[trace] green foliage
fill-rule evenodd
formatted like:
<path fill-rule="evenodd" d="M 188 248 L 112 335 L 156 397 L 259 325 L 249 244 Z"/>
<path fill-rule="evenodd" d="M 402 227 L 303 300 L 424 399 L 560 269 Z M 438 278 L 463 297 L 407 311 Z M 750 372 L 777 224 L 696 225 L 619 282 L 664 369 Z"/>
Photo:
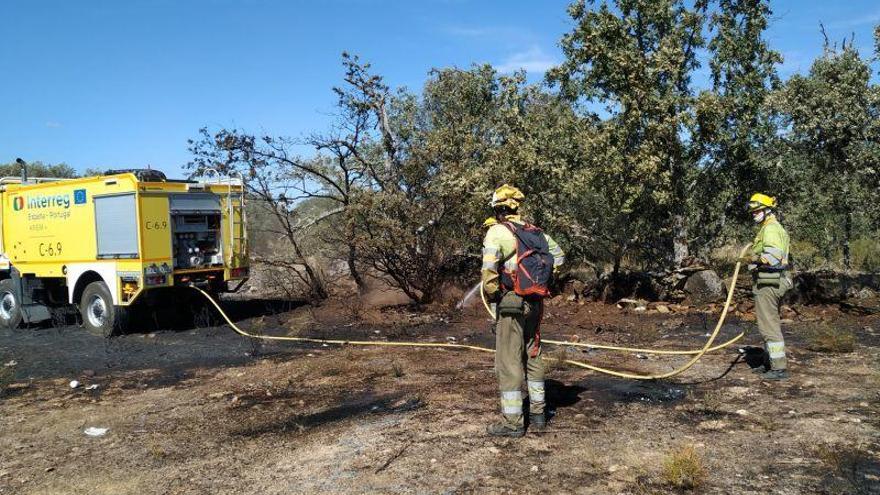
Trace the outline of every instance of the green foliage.
<path fill-rule="evenodd" d="M 192 143 L 194 174 L 208 168 L 242 173 L 248 180 L 252 208 L 261 212 L 251 224 L 272 239 L 255 243 L 255 252 L 300 274 L 316 300 L 327 295 L 313 257 L 345 261 L 353 280 L 363 288 L 362 272 L 381 277 L 420 303 L 429 303 L 447 282 L 475 275 L 488 199 L 496 186 L 509 181 L 526 192 L 525 215 L 559 239 L 569 258 L 620 269 L 624 263 L 650 269 L 668 269 L 752 239 L 753 227 L 743 205 L 754 191 L 779 197 L 778 213 L 792 236 L 793 256 L 801 269 L 842 265 L 867 270 L 878 270 L 880 159 L 880 89 L 871 79 L 871 64 L 848 43 L 827 47 L 808 72 L 780 82 L 776 69 L 783 60 L 764 37 L 772 13 L 767 0 L 608 0 L 574 3 L 568 8 L 574 27 L 560 39 L 565 59 L 548 73 L 545 85 L 528 85 L 524 74 L 500 75 L 489 65 L 431 70 L 421 91 L 393 88 L 356 56 L 342 54 L 343 82 L 336 88 L 338 120 L 329 131 L 299 140 L 236 130 L 203 131 Z M 698 91 L 691 81 L 705 53 L 712 85 Z M 303 143 L 316 151 L 305 159 L 294 152 Z M 880 56 L 880 26 L 875 32 Z"/>
<path fill-rule="evenodd" d="M 688 226 L 686 222 L 689 190 L 697 169 L 693 136 L 694 98 L 690 83 L 691 72 L 699 66 L 695 52 L 706 44 L 702 32 L 706 17 L 707 1 L 697 1 L 691 8 L 676 0 L 616 0 L 590 8 L 583 2 L 577 2 L 568 9 L 576 27 L 562 38 L 561 44 L 566 60 L 548 73 L 548 81 L 558 86 L 562 95 L 574 104 L 589 103 L 600 106 L 608 117 L 600 119 L 597 113 L 587 112 L 585 118 L 596 123 L 593 132 L 583 143 L 590 155 L 602 157 L 578 171 L 577 176 L 610 211 L 596 226 L 606 235 L 610 232 L 616 267 L 632 243 L 653 247 L 653 254 L 667 255 L 675 263 L 680 263 L 687 255 Z M 581 224 L 580 229 L 592 230 L 590 224 Z M 592 198 L 580 206 L 589 208 Z"/>
<path fill-rule="evenodd" d="M 869 61 L 863 59 L 851 43 L 844 43 L 841 48 L 826 45 L 825 53 L 814 62 L 807 76 L 795 75 L 773 96 L 773 105 L 781 117 L 782 145 L 789 147 L 787 169 L 776 178 L 778 184 L 786 184 L 793 203 L 798 203 L 791 216 L 794 223 L 803 227 L 794 234 L 821 247 L 827 259 L 836 245 L 842 248 L 844 266 L 852 267 L 851 241 L 861 232 L 875 231 L 880 222 L 876 198 L 880 176 L 880 87 L 870 82 L 871 73 Z"/>
<path fill-rule="evenodd" d="M 28 177 L 72 178 L 79 176 L 73 168 L 64 163 L 54 164 L 45 164 L 39 161 L 26 164 Z M 10 163 L 0 164 L 0 177 L 10 177 L 19 178 L 21 175 L 21 168 L 15 161 Z"/>
<path fill-rule="evenodd" d="M 878 273 L 880 270 L 880 238 L 866 238 L 858 239 L 852 242 L 852 263 L 854 268 L 861 271 Z"/>

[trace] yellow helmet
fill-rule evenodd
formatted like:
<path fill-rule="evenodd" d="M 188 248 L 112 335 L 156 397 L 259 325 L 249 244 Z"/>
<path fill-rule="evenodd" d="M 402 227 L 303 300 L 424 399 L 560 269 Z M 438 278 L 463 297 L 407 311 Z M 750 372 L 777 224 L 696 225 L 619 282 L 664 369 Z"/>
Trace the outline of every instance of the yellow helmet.
<path fill-rule="evenodd" d="M 513 210 L 517 209 L 521 203 L 525 198 L 524 194 L 517 188 L 508 184 L 504 184 L 496 189 L 493 194 L 490 204 L 492 207 L 505 206 Z"/>
<path fill-rule="evenodd" d="M 760 193 L 756 193 L 751 196 L 748 205 L 749 211 L 752 212 L 766 208 L 775 208 L 777 204 L 776 198 Z"/>

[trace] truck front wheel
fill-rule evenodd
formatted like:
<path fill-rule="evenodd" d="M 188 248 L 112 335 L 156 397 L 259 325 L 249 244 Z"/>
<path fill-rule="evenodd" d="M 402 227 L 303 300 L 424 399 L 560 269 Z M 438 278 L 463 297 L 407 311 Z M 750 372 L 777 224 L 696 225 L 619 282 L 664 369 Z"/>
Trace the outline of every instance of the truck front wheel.
<path fill-rule="evenodd" d="M 0 280 L 0 326 L 9 329 L 14 329 L 18 327 L 22 320 L 21 301 L 19 297 L 19 293 L 14 283 L 11 279 Z"/>
<path fill-rule="evenodd" d="M 84 327 L 92 334 L 103 337 L 109 337 L 120 333 L 126 322 L 126 308 L 114 306 L 111 294 L 106 284 L 100 280 L 89 284 L 83 292 L 80 304 L 80 311 Z"/>

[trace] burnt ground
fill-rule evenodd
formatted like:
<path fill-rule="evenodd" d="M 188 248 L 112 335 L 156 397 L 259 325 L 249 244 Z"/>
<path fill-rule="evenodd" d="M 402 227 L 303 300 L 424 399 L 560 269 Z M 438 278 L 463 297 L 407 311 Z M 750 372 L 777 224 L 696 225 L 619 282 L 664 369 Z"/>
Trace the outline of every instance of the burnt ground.
<path fill-rule="evenodd" d="M 306 345 L 245 340 L 201 311 L 195 328 L 142 317 L 134 333 L 105 341 L 72 326 L 0 331 L 2 394 L 0 398 L 0 494 L 331 493 L 685 493 L 667 479 L 669 455 L 685 446 L 693 446 L 706 475 L 690 493 L 880 494 L 880 317 L 848 315 L 833 307 L 800 308 L 785 325 L 793 378 L 783 383 L 762 383 L 734 347 L 708 355 L 683 375 L 665 381 L 637 382 L 549 363 L 548 399 L 553 416 L 549 430 L 519 439 L 491 439 L 483 431 L 498 409 L 491 354 L 467 351 Z M 254 332 L 350 339 L 445 341 L 491 346 L 493 338 L 481 309 L 425 312 L 406 307 L 372 308 L 337 300 L 319 308 L 297 307 L 273 301 L 232 301 L 225 303 L 242 327 Z M 597 303 L 549 305 L 543 333 L 549 338 L 656 347 L 698 347 L 714 324 L 717 312 L 680 307 L 670 314 L 631 311 Z M 681 364 L 686 358 L 642 356 L 546 346 L 547 354 L 632 371 L 662 372 Z M 857 336 L 854 351 L 846 353 L 813 352 L 806 337 L 814 326 L 822 324 Z M 750 315 L 737 315 L 724 326 L 724 337 L 751 326 Z M 85 436 L 88 427 L 110 428 L 102 437 Z M 760 338 L 752 331 L 744 343 L 757 344 Z M 68 386 L 73 378 L 83 383 L 74 390 Z"/>

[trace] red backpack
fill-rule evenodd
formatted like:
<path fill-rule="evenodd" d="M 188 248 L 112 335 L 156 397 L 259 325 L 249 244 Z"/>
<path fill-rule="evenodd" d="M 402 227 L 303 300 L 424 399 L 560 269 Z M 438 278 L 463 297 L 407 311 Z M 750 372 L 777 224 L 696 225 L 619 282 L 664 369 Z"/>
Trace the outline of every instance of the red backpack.
<path fill-rule="evenodd" d="M 527 223 L 519 224 L 512 222 L 505 222 L 501 224 L 509 229 L 516 239 L 516 268 L 512 271 L 508 271 L 502 267 L 501 272 L 501 282 L 505 289 L 510 290 L 521 296 L 529 296 L 542 298 L 549 295 L 549 287 L 552 276 L 554 259 L 550 253 L 547 240 L 542 230 L 536 226 Z"/>

